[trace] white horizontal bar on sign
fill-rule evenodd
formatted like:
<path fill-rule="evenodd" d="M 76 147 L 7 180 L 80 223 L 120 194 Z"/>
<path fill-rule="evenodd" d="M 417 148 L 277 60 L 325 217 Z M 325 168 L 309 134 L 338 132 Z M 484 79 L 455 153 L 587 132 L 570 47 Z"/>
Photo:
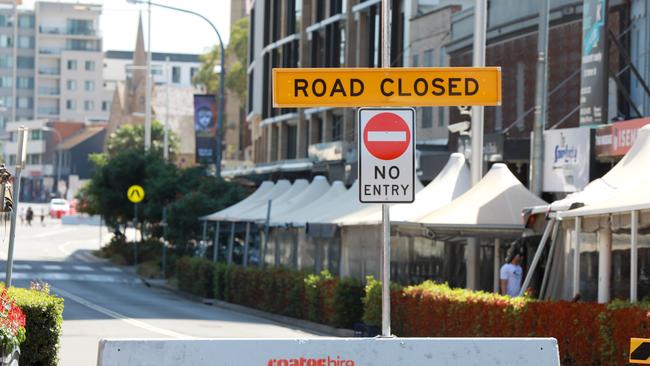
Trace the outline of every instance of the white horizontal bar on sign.
<path fill-rule="evenodd" d="M 368 141 L 379 142 L 403 142 L 407 140 L 405 131 L 368 131 Z"/>

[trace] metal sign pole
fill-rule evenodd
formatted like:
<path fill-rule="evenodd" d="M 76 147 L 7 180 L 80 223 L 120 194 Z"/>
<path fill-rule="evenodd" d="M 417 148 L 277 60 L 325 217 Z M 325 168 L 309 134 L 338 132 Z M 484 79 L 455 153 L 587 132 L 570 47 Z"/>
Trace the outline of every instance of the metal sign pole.
<path fill-rule="evenodd" d="M 383 244 L 382 251 L 382 272 L 382 337 L 391 337 L 390 320 L 390 245 L 390 229 L 389 206 L 386 204 L 382 204 L 382 240 Z M 390 68 L 390 55 L 391 51 L 390 42 L 390 29 L 389 24 L 390 20 L 389 5 L 389 0 L 382 0 L 382 7 L 381 11 L 382 19 L 381 23 L 382 31 L 382 68 Z"/>
<path fill-rule="evenodd" d="M 138 222 L 138 204 L 134 202 L 134 255 L 134 265 L 136 269 L 137 267 L 138 255 L 138 242 L 137 238 L 138 230 L 137 226 Z"/>
<path fill-rule="evenodd" d="M 18 205 L 20 198 L 20 186 L 21 172 L 25 164 L 26 154 L 27 128 L 21 126 L 19 129 L 19 138 L 17 156 L 17 163 L 15 169 L 15 175 L 13 189 L 13 205 L 11 217 L 10 232 L 8 252 L 6 267 L 6 286 L 8 289 L 12 284 L 13 259 L 16 227 L 16 218 L 18 211 Z"/>

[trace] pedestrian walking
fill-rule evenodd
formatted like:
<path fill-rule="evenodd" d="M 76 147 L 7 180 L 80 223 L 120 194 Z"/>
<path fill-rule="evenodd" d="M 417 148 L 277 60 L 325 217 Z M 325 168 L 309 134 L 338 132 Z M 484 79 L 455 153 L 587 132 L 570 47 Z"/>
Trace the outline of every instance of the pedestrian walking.
<path fill-rule="evenodd" d="M 501 294 L 514 297 L 518 296 L 521 289 L 521 286 L 523 274 L 523 270 L 521 266 L 521 263 L 523 259 L 523 252 L 519 245 L 515 241 L 508 250 L 506 257 L 506 263 L 500 268 L 500 289 Z"/>
<path fill-rule="evenodd" d="M 44 208 L 41 208 L 40 211 L 40 221 L 42 226 L 45 226 L 44 220 L 45 218 L 45 212 Z"/>
<path fill-rule="evenodd" d="M 27 209 L 26 213 L 26 217 L 27 225 L 30 226 L 31 226 L 31 223 L 34 217 L 34 213 L 31 207 L 31 206 Z"/>

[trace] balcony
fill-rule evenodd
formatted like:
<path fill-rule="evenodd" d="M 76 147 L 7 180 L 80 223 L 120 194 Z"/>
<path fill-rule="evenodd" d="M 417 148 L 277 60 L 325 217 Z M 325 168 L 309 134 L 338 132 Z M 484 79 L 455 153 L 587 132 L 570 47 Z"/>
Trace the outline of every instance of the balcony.
<path fill-rule="evenodd" d="M 59 114 L 59 108 L 55 107 L 39 107 L 38 110 L 38 114 L 44 116 L 58 116 Z"/>
<path fill-rule="evenodd" d="M 45 47 L 39 49 L 39 54 L 42 55 L 60 55 L 62 51 L 60 48 L 51 48 Z"/>
<path fill-rule="evenodd" d="M 56 96 L 60 95 L 60 88 L 56 87 L 40 87 L 39 90 L 39 95 L 50 96 Z"/>
<path fill-rule="evenodd" d="M 308 154 L 309 160 L 314 161 L 337 161 L 343 159 L 343 141 L 331 141 L 333 142 L 328 142 L 313 144 L 309 146 L 308 150 Z"/>
<path fill-rule="evenodd" d="M 39 68 L 39 74 L 42 75 L 56 76 L 60 75 L 60 69 L 58 68 L 48 68 L 42 67 L 44 68 Z"/>
<path fill-rule="evenodd" d="M 100 33 L 96 30 L 91 28 L 73 28 L 55 27 L 39 26 L 39 33 L 49 35 L 75 36 L 98 37 Z"/>

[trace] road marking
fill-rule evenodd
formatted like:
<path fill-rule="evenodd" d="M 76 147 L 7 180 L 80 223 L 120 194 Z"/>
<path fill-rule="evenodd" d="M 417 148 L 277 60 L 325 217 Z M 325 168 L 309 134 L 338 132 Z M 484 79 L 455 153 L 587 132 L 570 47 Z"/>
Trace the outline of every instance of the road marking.
<path fill-rule="evenodd" d="M 123 271 L 119 268 L 115 267 L 102 267 L 102 270 L 109 272 L 121 272 Z"/>
<path fill-rule="evenodd" d="M 150 331 L 155 333 L 173 338 L 182 339 L 194 339 L 195 337 L 161 328 L 155 326 L 142 321 L 131 318 L 106 308 L 91 302 L 83 298 L 51 285 L 51 289 L 62 296 L 96 311 L 111 317 L 115 319 L 123 321 L 133 326 Z"/>
<path fill-rule="evenodd" d="M 77 265 L 72 267 L 78 271 L 93 271 L 93 268 L 86 266 Z"/>
<path fill-rule="evenodd" d="M 14 272 L 12 275 L 12 279 L 19 280 L 35 280 L 37 279 L 51 281 L 68 281 L 87 282 L 110 283 L 137 284 L 143 284 L 142 280 L 138 278 L 131 278 L 123 276 L 119 276 L 104 274 L 76 273 L 54 272 Z M 0 280 L 4 280 L 6 275 L 2 272 L 0 275 Z"/>
<path fill-rule="evenodd" d="M 43 265 L 43 267 L 45 270 L 52 271 L 57 271 L 62 270 L 62 266 L 58 265 Z"/>
<path fill-rule="evenodd" d="M 25 264 L 14 264 L 13 267 L 14 269 L 21 270 L 30 270 L 32 269 L 31 265 Z"/>

